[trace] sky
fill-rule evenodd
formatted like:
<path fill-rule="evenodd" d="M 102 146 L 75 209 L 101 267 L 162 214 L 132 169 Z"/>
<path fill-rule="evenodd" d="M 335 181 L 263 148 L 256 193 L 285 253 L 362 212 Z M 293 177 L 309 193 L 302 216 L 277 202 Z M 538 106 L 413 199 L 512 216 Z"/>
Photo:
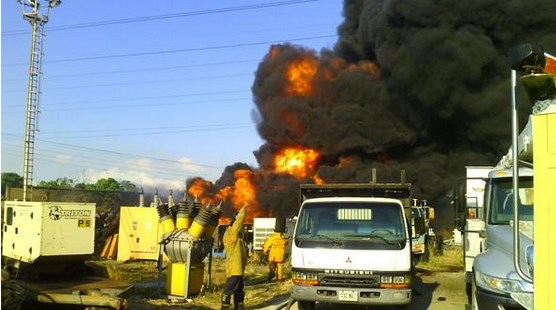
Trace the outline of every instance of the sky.
<path fill-rule="evenodd" d="M 316 51 L 333 47 L 337 40 L 336 29 L 342 21 L 342 0 L 198 1 L 64 1 L 51 11 L 45 29 L 38 128 L 35 138 L 33 184 L 66 177 L 79 182 L 93 183 L 100 178 L 112 177 L 118 180 L 128 180 L 139 186 L 173 189 L 182 189 L 187 178 L 198 176 L 211 181 L 217 180 L 226 166 L 239 162 L 258 167 L 253 154 L 264 142 L 258 134 L 252 116 L 254 106 L 251 89 L 257 68 L 272 44 L 290 42 Z M 23 175 L 24 134 L 31 35 L 30 24 L 23 19 L 22 5 L 14 0 L 3 0 L 1 6 L 1 170 Z"/>

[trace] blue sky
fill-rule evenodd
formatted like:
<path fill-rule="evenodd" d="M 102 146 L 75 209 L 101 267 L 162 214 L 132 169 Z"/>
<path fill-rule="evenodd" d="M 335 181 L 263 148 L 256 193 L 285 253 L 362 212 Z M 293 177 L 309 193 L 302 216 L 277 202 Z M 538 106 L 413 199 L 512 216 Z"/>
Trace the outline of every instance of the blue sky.
<path fill-rule="evenodd" d="M 42 70 L 39 131 L 36 135 L 34 184 L 63 177 L 91 183 L 102 177 L 113 177 L 119 180 L 129 180 L 141 186 L 180 189 L 186 178 L 198 176 L 215 182 L 225 167 L 236 162 L 244 162 L 254 167 L 258 166 L 253 153 L 263 142 L 256 131 L 252 116 L 253 105 L 251 87 L 258 64 L 268 52 L 271 44 L 289 42 L 319 51 L 323 48 L 332 48 L 337 39 L 336 28 L 342 21 L 342 0 L 302 1 L 272 0 L 266 1 L 96 1 L 65 1 L 53 10 L 45 27 L 44 54 Z M 30 25 L 22 17 L 22 6 L 15 0 L 1 1 L 1 134 L 1 171 L 23 174 L 23 151 L 30 43 Z"/>

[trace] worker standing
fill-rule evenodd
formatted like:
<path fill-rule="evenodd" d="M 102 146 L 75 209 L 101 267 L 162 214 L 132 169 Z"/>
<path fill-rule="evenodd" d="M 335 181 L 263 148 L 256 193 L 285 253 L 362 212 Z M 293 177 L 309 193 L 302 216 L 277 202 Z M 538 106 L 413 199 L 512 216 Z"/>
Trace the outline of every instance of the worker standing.
<path fill-rule="evenodd" d="M 285 228 L 283 222 L 277 219 L 276 222 L 274 232 L 265 242 L 263 246 L 263 254 L 268 256 L 269 272 L 268 277 L 268 281 L 271 281 L 276 275 L 277 282 L 281 282 L 284 280 L 283 273 L 283 269 L 285 260 L 285 256 L 286 248 L 288 241 L 283 235 Z"/>
<path fill-rule="evenodd" d="M 246 212 L 245 205 L 234 217 L 232 224 L 227 229 L 223 236 L 223 240 L 226 258 L 225 264 L 227 283 L 221 299 L 221 309 L 226 310 L 230 309 L 230 303 L 233 294 L 234 302 L 234 309 L 239 310 L 243 310 L 245 309 L 243 304 L 245 295 L 244 288 L 244 272 L 247 261 L 247 252 L 243 234 L 243 229 Z"/>

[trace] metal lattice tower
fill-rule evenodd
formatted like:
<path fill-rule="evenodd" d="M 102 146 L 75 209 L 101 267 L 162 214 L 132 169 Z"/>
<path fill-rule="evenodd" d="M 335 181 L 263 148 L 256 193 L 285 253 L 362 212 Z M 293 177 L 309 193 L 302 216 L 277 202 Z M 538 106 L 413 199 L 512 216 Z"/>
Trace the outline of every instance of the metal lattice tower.
<path fill-rule="evenodd" d="M 41 14 L 41 4 L 39 0 L 17 0 L 22 4 L 23 10 L 23 18 L 31 23 L 32 28 L 31 45 L 27 98 L 26 127 L 24 146 L 23 201 L 31 200 L 32 194 L 33 171 L 34 165 L 34 154 L 35 134 L 38 129 L 37 124 L 39 114 L 40 84 L 43 49 L 44 26 L 48 21 L 50 10 L 60 4 L 60 0 L 49 0 L 45 2 L 46 8 L 46 12 Z"/>

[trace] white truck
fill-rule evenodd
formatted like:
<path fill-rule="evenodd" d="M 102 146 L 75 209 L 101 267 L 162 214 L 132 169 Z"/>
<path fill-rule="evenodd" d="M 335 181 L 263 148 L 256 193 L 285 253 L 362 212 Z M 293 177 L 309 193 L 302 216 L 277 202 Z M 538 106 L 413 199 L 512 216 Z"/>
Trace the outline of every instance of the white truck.
<path fill-rule="evenodd" d="M 549 234 L 549 232 L 534 228 L 534 212 L 545 210 L 549 207 L 548 197 L 553 196 L 554 182 L 556 175 L 554 168 L 554 137 L 556 125 L 556 70 L 548 73 L 544 64 L 549 57 L 554 64 L 556 58 L 547 54 L 538 46 L 527 44 L 510 51 L 510 61 L 512 69 L 512 147 L 486 179 L 483 216 L 484 228 L 478 233 L 485 238 L 484 246 L 473 262 L 471 282 L 471 309 L 550 309 L 555 305 L 544 299 L 536 297 L 554 295 L 553 289 L 549 288 L 548 281 L 537 284 L 534 274 L 535 262 L 544 262 L 538 265 L 537 276 L 546 278 L 551 269 L 548 257 L 535 259 L 534 240 L 533 231 Z M 525 72 L 521 79 L 534 104 L 533 111 L 525 128 L 518 136 L 516 94 L 516 71 Z M 547 250 L 548 246 L 541 242 L 537 246 L 541 250 Z M 543 227 L 547 229 L 550 224 L 547 220 Z M 537 202 L 542 209 L 534 209 Z M 540 295 L 535 297 L 538 289 Z"/>
<path fill-rule="evenodd" d="M 485 186 L 488 175 L 494 168 L 493 166 L 466 166 L 466 178 L 459 182 L 454 197 L 454 202 L 458 216 L 456 225 L 458 230 L 462 235 L 464 258 L 464 264 L 466 275 L 466 291 L 470 297 L 472 281 L 472 269 L 474 260 L 477 255 L 485 250 L 485 239 L 484 202 Z"/>
<path fill-rule="evenodd" d="M 403 182 L 393 183 L 313 184 L 301 184 L 301 204 L 295 229 L 292 248 L 292 277 L 293 283 L 292 298 L 301 310 L 314 309 L 317 302 L 368 305 L 410 305 L 412 293 L 411 286 L 413 269 L 410 225 L 408 221 L 410 194 L 410 184 Z M 423 232 L 424 228 L 423 219 L 419 218 L 415 220 L 418 231 Z"/>
<path fill-rule="evenodd" d="M 412 251 L 414 258 L 414 263 L 421 261 L 428 262 L 430 257 L 430 248 L 434 246 L 442 248 L 437 242 L 436 236 L 431 226 L 431 222 L 435 216 L 434 208 L 428 206 L 426 200 L 413 199 L 413 204 L 411 207 L 411 222 L 412 244 Z M 425 228 L 423 233 L 418 233 L 415 229 L 414 222 L 416 218 L 423 218 Z M 442 242 L 439 237 L 438 241 Z"/>

